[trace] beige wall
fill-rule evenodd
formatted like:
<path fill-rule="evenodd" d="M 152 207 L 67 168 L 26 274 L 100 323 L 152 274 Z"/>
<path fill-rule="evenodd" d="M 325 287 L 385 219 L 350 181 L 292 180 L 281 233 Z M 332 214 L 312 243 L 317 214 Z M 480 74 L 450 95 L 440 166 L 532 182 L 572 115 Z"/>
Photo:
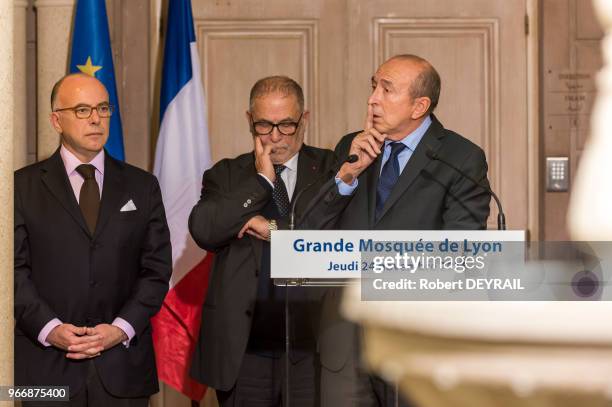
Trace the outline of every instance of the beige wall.
<path fill-rule="evenodd" d="M 595 17 L 591 1 L 577 0 L 542 0 L 542 59 L 541 82 L 542 86 L 541 131 L 543 144 L 542 165 L 546 156 L 560 156 L 569 157 L 570 175 L 573 180 L 585 142 L 589 133 L 589 119 L 595 95 L 595 75 L 602 65 L 601 42 L 603 33 Z M 541 227 L 543 231 L 543 238 L 547 240 L 567 240 L 569 237 L 565 222 L 572 185 L 571 180 L 569 192 L 546 192 L 544 184 L 541 193 L 541 202 L 542 208 Z M 569 80 L 572 74 L 580 74 Z"/>

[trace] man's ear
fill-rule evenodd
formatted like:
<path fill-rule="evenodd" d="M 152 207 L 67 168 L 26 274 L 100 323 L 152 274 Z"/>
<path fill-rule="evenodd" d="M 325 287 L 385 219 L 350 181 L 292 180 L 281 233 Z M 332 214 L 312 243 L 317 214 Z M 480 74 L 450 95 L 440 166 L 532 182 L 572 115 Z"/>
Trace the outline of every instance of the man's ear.
<path fill-rule="evenodd" d="M 303 112 L 302 119 L 303 120 L 305 125 L 309 123 L 308 122 L 310 117 L 310 112 L 307 110 L 306 110 Z"/>
<path fill-rule="evenodd" d="M 412 113 L 412 119 L 417 120 L 421 118 L 426 114 L 428 110 L 431 105 L 431 99 L 428 97 L 420 97 L 415 99 L 414 109 Z"/>
<path fill-rule="evenodd" d="M 61 134 L 63 130 L 61 124 L 59 120 L 59 113 L 55 112 L 51 112 L 49 118 L 49 120 L 51 124 L 56 131 L 57 133 Z"/>
<path fill-rule="evenodd" d="M 248 126 L 250 132 L 253 133 L 254 129 L 252 127 L 252 117 L 250 111 L 247 110 L 245 113 L 245 116 L 247 120 Z"/>

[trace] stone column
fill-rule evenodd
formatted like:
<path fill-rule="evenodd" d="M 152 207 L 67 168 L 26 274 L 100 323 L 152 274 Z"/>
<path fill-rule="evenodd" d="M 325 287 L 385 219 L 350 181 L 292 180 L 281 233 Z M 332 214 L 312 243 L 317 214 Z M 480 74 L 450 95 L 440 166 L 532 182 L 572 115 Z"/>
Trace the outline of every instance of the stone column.
<path fill-rule="evenodd" d="M 0 66 L 0 185 L 0 205 L 2 209 L 0 213 L 0 385 L 7 385 L 13 384 L 13 293 L 13 148 L 13 112 L 14 100 L 13 79 L 14 71 L 13 46 L 14 6 L 13 2 L 4 1 L 0 3 Z M 13 404 L 6 402 L 0 402 L 0 406 L 8 406 Z"/>
<path fill-rule="evenodd" d="M 35 5 L 37 12 L 37 58 L 38 130 L 37 160 L 48 158 L 59 146 L 59 137 L 49 123 L 50 105 L 50 94 L 54 83 L 61 77 L 67 73 L 70 40 L 73 12 L 75 0 L 36 0 Z"/>
<path fill-rule="evenodd" d="M 26 41 L 26 12 L 29 1 L 23 0 L 15 0 L 14 5 L 14 109 L 14 144 L 13 165 L 15 169 L 21 168 L 27 164 L 27 130 L 26 101 L 27 97 L 26 90 L 26 78 L 27 74 L 26 65 L 26 52 L 27 48 Z"/>

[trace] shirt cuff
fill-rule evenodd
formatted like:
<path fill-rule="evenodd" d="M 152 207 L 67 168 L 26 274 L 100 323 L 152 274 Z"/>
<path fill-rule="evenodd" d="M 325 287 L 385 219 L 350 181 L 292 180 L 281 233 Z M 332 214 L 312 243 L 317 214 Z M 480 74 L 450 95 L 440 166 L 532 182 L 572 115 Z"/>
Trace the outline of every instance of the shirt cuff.
<path fill-rule="evenodd" d="M 121 343 L 127 348 L 129 347 L 130 342 L 133 338 L 135 335 L 135 331 L 131 324 L 122 318 L 118 317 L 116 317 L 113 322 L 112 325 L 117 327 L 121 329 L 128 337 L 129 338 Z"/>
<path fill-rule="evenodd" d="M 264 179 L 265 179 L 272 189 L 274 188 L 274 183 L 270 181 L 271 180 L 262 173 L 258 173 L 258 175 L 262 177 Z"/>
<path fill-rule="evenodd" d="M 347 196 L 352 195 L 355 189 L 357 188 L 358 184 L 358 179 L 356 178 L 354 179 L 352 184 L 347 184 L 343 182 L 341 178 L 337 177 L 335 178 L 336 186 L 337 184 L 339 194 L 343 196 Z"/>
<path fill-rule="evenodd" d="M 58 318 L 54 318 L 45 325 L 41 330 L 38 336 L 38 340 L 43 346 L 47 347 L 51 346 L 51 344 L 47 342 L 47 338 L 51 331 L 56 327 L 62 324 L 62 323 Z"/>

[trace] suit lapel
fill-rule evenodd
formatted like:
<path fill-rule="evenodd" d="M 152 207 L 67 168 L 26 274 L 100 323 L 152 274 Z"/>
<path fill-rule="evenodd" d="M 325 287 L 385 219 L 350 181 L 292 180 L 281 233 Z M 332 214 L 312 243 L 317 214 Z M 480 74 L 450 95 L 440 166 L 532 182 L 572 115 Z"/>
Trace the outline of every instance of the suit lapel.
<path fill-rule="evenodd" d="M 305 188 L 312 182 L 317 180 L 319 172 L 318 164 L 312 154 L 312 152 L 308 146 L 304 145 L 301 150 L 298 160 L 297 177 L 292 199 L 292 203 L 297 194 Z M 309 203 L 311 199 L 317 191 L 316 188 L 309 187 L 299 199 L 300 204 L 296 211 L 297 212 L 304 207 L 304 205 Z M 300 217 L 296 215 L 296 219 Z"/>
<path fill-rule="evenodd" d="M 443 134 L 441 125 L 432 114 L 432 122 L 429 128 L 419 143 L 402 172 L 396 184 L 393 188 L 389 197 L 385 203 L 379 218 L 375 223 L 376 224 L 383 218 L 386 213 L 398 200 L 416 179 L 427 164 L 431 163 L 431 159 L 427 157 L 426 152 L 430 149 L 435 152 L 440 148 L 441 144 L 439 139 Z M 374 187 L 374 208 L 376 200 L 376 190 L 377 184 Z M 375 174 L 377 175 L 380 173 L 380 169 Z"/>
<path fill-rule="evenodd" d="M 41 178 L 43 183 L 56 198 L 67 212 L 72 216 L 75 221 L 88 236 L 90 236 L 88 228 L 84 219 L 73 190 L 68 178 L 64 164 L 62 160 L 58 149 L 45 163 L 41 168 L 42 172 Z"/>
<path fill-rule="evenodd" d="M 381 167 L 382 159 L 383 154 L 380 154 L 375 161 L 367 171 L 366 180 L 366 190 L 368 194 L 368 225 L 371 230 L 375 222 L 375 214 L 377 194 L 377 187 L 379 176 L 381 171 Z"/>
<path fill-rule="evenodd" d="M 94 236 L 95 239 L 99 236 L 113 214 L 120 210 L 119 206 L 121 202 L 119 200 L 123 194 L 124 190 L 123 173 L 122 164 L 111 158 L 109 154 L 105 150 L 104 179 L 99 213 Z"/>

